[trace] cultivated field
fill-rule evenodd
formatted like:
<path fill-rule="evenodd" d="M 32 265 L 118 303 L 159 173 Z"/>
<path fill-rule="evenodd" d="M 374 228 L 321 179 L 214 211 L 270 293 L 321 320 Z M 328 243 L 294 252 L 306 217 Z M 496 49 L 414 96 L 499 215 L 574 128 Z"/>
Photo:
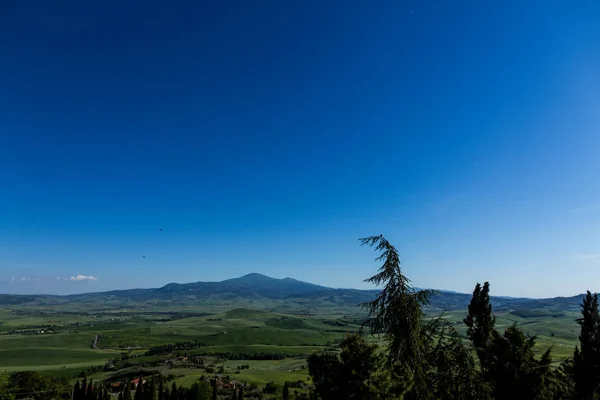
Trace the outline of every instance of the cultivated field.
<path fill-rule="evenodd" d="M 263 301 L 245 302 L 234 301 L 227 303 L 188 304 L 178 309 L 173 303 L 128 305 L 116 307 L 99 304 L 82 306 L 57 304 L 28 306 L 4 306 L 0 310 L 0 376 L 19 370 L 37 370 L 45 374 L 75 379 L 85 372 L 96 381 L 116 381 L 159 372 L 178 385 L 188 386 L 204 377 L 219 374 L 260 388 L 270 382 L 281 385 L 285 382 L 308 382 L 306 356 L 316 351 L 333 350 L 345 334 L 359 329 L 362 316 L 356 308 L 329 305 L 314 309 L 309 315 L 293 307 L 287 307 L 283 304 L 269 304 Z M 529 334 L 538 336 L 538 352 L 552 346 L 555 362 L 572 355 L 579 331 L 575 319 L 580 315 L 572 311 L 525 310 L 496 312 L 496 326 L 500 329 L 517 323 Z M 463 334 L 467 331 L 462 321 L 466 314 L 465 310 L 443 314 Z M 98 335 L 97 349 L 91 346 Z"/>

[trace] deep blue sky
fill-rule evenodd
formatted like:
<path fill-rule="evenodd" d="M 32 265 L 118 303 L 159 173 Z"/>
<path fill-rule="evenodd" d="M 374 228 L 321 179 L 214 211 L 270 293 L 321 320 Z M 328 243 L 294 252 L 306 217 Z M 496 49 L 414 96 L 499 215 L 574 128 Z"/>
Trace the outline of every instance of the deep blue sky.
<path fill-rule="evenodd" d="M 225 279 L 251 272 L 298 279 L 336 287 L 368 287 L 361 281 L 376 272 L 375 252 L 359 245 L 356 238 L 382 233 L 400 249 L 405 272 L 417 286 L 470 292 L 477 281 L 490 280 L 494 294 L 538 297 L 576 294 L 588 289 L 600 292 L 600 4 L 596 1 L 569 2 L 527 1 L 484 2 L 394 1 L 367 2 L 279 1 L 60 1 L 13 1 L 0 5 L 0 291 L 62 293 L 121 288 L 162 286 L 167 283 Z M 98 280 L 69 280 L 77 275 L 94 276 Z"/>

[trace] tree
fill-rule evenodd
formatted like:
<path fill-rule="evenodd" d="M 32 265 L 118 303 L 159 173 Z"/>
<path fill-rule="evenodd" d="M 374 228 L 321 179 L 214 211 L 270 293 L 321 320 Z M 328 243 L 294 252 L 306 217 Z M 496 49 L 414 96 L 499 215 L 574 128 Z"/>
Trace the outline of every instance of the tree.
<path fill-rule="evenodd" d="M 212 394 L 211 399 L 213 400 L 217 400 L 218 389 L 216 379 L 213 379 L 212 382 Z"/>
<path fill-rule="evenodd" d="M 282 398 L 282 400 L 289 400 L 289 386 L 287 382 L 286 381 L 283 387 Z"/>
<path fill-rule="evenodd" d="M 587 291 L 582 303 L 581 308 L 582 317 L 576 321 L 580 326 L 580 333 L 579 337 L 580 345 L 574 350 L 573 367 L 574 391 L 577 399 L 586 400 L 596 399 L 600 398 L 600 319 L 598 295 Z"/>
<path fill-rule="evenodd" d="M 497 331 L 493 331 L 493 338 L 488 350 L 490 354 L 490 363 L 484 377 L 493 384 L 493 399 L 498 400 L 513 400 L 517 398 L 537 399 L 543 396 L 543 389 L 549 374 L 552 361 L 550 349 L 545 352 L 539 360 L 535 358 L 533 350 L 535 343 L 535 337 L 527 337 L 521 329 L 514 325 L 505 330 L 504 334 L 500 335 Z"/>
<path fill-rule="evenodd" d="M 368 311 L 368 318 L 364 325 L 369 326 L 371 334 L 382 335 L 388 344 L 388 355 L 387 359 L 389 364 L 400 363 L 405 366 L 414 384 L 410 397 L 422 399 L 427 398 L 430 392 L 428 388 L 426 372 L 426 362 L 429 350 L 426 345 L 426 338 L 430 336 L 425 323 L 423 307 L 427 306 L 432 295 L 437 292 L 429 290 L 416 290 L 412 285 L 409 279 L 402 273 L 398 250 L 381 235 L 359 239 L 361 245 L 376 246 L 375 250 L 382 253 L 375 261 L 384 261 L 378 273 L 365 281 L 378 286 L 385 285 L 375 300 L 361 305 Z"/>
<path fill-rule="evenodd" d="M 165 400 L 164 393 L 164 388 L 163 379 L 161 375 L 159 375 L 159 379 L 158 396 L 158 400 Z"/>
<path fill-rule="evenodd" d="M 341 344 L 342 351 L 339 356 L 333 353 L 312 354 L 307 360 L 309 373 L 314 383 L 316 392 L 322 400 L 345 399 L 402 399 L 402 393 L 399 387 L 394 387 L 392 380 L 392 373 L 386 361 L 385 356 L 378 351 L 378 346 L 368 344 L 362 336 L 355 334 L 346 337 Z M 285 397 L 285 388 L 288 386 L 284 386 L 284 399 Z"/>
<path fill-rule="evenodd" d="M 140 377 L 138 382 L 134 397 L 134 400 L 144 400 L 144 390 L 143 381 L 142 377 Z"/>
<path fill-rule="evenodd" d="M 485 282 L 483 288 L 478 282 L 474 290 L 472 298 L 468 308 L 468 314 L 463 321 L 467 327 L 467 336 L 471 341 L 476 351 L 480 364 L 481 369 L 485 372 L 489 366 L 490 360 L 488 359 L 489 353 L 487 350 L 492 340 L 495 327 L 495 318 L 492 312 L 492 306 L 490 302 L 489 292 L 490 288 L 489 282 Z"/>
<path fill-rule="evenodd" d="M 131 385 L 129 379 L 127 379 L 124 390 L 123 395 L 124 400 L 132 400 L 131 390 L 132 391 Z"/>
<path fill-rule="evenodd" d="M 146 400 L 157 400 L 156 387 L 155 376 L 153 375 L 149 383 L 149 387 L 148 388 L 145 392 L 146 397 L 145 395 Z"/>
<path fill-rule="evenodd" d="M 88 384 L 85 397 L 87 400 L 95 400 L 96 396 L 96 394 L 94 390 L 93 380 L 91 377 Z"/>
<path fill-rule="evenodd" d="M 81 381 L 77 380 L 74 386 L 73 391 L 73 400 L 80 400 L 82 399 L 81 386 L 80 382 Z"/>
<path fill-rule="evenodd" d="M 80 399 L 84 400 L 86 397 L 88 387 L 87 382 L 87 376 L 84 376 L 81 387 L 80 395 Z"/>
<path fill-rule="evenodd" d="M 11 373 L 5 383 L 0 385 L 2 390 L 1 395 L 8 398 L 13 396 L 23 398 L 26 394 L 28 398 L 39 400 L 44 400 L 63 397 L 70 397 L 72 393 L 73 388 L 67 380 L 50 377 L 42 375 L 34 371 L 23 371 Z"/>
<path fill-rule="evenodd" d="M 175 382 L 173 382 L 172 385 L 170 394 L 169 399 L 172 400 L 177 400 L 178 395 L 177 394 L 177 387 Z"/>
<path fill-rule="evenodd" d="M 471 350 L 465 347 L 460 336 L 454 327 L 441 317 L 431 323 L 435 326 L 435 337 L 431 337 L 433 349 L 430 353 L 430 357 L 427 363 L 430 367 L 430 372 L 428 378 L 428 384 L 433 397 L 440 400 L 463 400 L 490 399 L 491 389 L 482 379 L 480 373 L 476 367 L 474 358 Z"/>

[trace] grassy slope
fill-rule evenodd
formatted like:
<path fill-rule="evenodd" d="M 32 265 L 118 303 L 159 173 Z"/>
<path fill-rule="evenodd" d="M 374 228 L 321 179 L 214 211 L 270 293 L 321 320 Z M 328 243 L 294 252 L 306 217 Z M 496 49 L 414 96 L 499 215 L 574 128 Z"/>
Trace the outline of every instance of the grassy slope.
<path fill-rule="evenodd" d="M 126 308 L 92 302 L 80 308 L 73 304 L 43 305 L 38 304 L 20 305 L 0 309 L 0 372 L 27 369 L 38 369 L 57 376 L 69 376 L 90 365 L 99 365 L 117 356 L 128 347 L 144 349 L 157 345 L 196 340 L 207 345 L 196 351 L 208 352 L 309 354 L 322 349 L 328 341 L 341 338 L 345 332 L 357 330 L 358 326 L 339 319 L 345 316 L 359 314 L 357 309 L 318 299 L 289 303 L 277 303 L 258 299 L 249 301 L 211 301 L 181 305 L 165 300 L 130 305 Z M 529 334 L 538 336 L 539 352 L 553 346 L 554 359 L 563 359 L 571 355 L 577 341 L 578 327 L 576 323 L 577 313 L 567 311 L 555 314 L 540 310 L 525 317 L 504 311 L 497 313 L 497 328 L 502 329 L 516 322 Z M 232 376 L 236 379 L 263 384 L 269 381 L 282 382 L 286 380 L 306 379 L 306 370 L 290 372 L 288 366 L 305 362 L 294 358 L 281 361 L 228 361 L 223 366 L 233 374 L 240 363 L 248 364 L 252 367 Z M 1 334 L 15 329 L 28 330 L 55 324 L 58 333 L 41 335 Z M 190 383 L 204 373 L 196 369 L 175 369 L 168 372 L 183 376 L 177 378 L 177 383 Z M 465 328 L 461 321 L 467 311 L 453 311 L 444 315 L 464 334 Z M 101 335 L 100 350 L 91 349 L 91 344 L 95 334 Z M 303 313 L 308 307 L 313 309 L 310 317 L 295 315 Z M 99 373 L 94 378 L 105 378 L 108 373 Z M 23 314 L 18 316 L 11 309 Z"/>

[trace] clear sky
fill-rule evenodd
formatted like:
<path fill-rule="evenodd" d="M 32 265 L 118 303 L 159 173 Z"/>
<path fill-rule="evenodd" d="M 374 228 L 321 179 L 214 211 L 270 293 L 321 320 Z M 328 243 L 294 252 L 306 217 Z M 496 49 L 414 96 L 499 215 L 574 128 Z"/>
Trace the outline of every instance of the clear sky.
<path fill-rule="evenodd" d="M 600 4 L 596 1 L 346 1 L 73 1 L 2 1 L 0 20 L 0 293 L 66 293 L 122 288 L 162 286 L 166 283 L 221 280 L 255 272 L 337 287 L 369 288 L 361 281 L 376 272 L 373 250 L 358 245 L 358 237 L 383 234 L 400 249 L 404 270 L 417 286 L 470 292 L 477 281 L 490 280 L 493 294 L 544 297 L 600 290 Z"/>

